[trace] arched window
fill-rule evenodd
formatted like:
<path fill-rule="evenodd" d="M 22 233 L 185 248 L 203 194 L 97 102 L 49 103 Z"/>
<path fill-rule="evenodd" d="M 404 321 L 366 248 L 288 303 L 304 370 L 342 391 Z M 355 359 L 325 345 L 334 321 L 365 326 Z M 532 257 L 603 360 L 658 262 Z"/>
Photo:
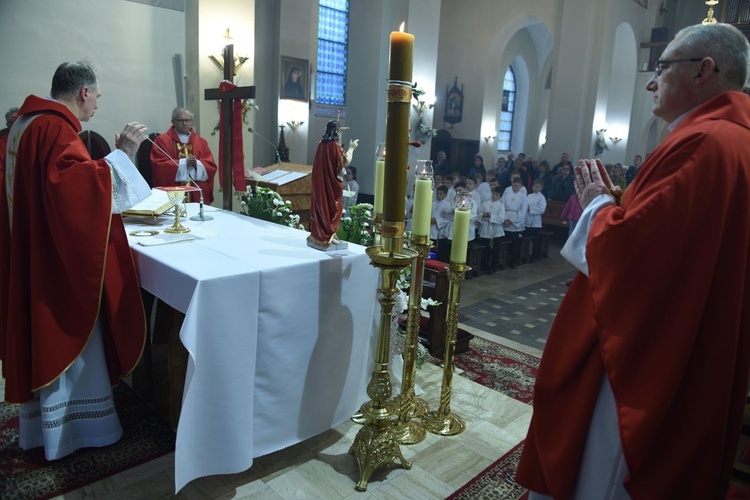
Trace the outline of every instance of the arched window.
<path fill-rule="evenodd" d="M 317 66 L 316 103 L 324 105 L 345 106 L 347 68 L 349 11 L 349 0 L 319 0 L 319 7 Z"/>
<path fill-rule="evenodd" d="M 513 128 L 514 109 L 516 90 L 516 80 L 512 67 L 509 66 L 505 74 L 503 88 L 500 118 L 498 129 L 498 151 L 510 151 Z"/>

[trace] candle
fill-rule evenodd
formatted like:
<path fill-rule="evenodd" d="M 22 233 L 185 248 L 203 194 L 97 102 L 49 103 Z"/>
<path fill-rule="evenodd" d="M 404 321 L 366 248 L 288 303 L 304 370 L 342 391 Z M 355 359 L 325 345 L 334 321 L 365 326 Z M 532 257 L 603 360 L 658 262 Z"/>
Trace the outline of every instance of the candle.
<path fill-rule="evenodd" d="M 464 264 L 466 261 L 467 250 L 468 244 L 468 236 L 471 214 L 470 210 L 463 208 L 457 208 L 454 212 L 454 221 L 452 235 L 452 244 L 450 256 L 451 263 Z"/>
<path fill-rule="evenodd" d="M 383 198 L 384 180 L 385 160 L 376 160 L 375 169 L 375 183 L 374 206 L 375 213 L 383 214 Z"/>
<path fill-rule="evenodd" d="M 383 223 L 404 223 L 407 172 L 410 110 L 414 36 L 401 31 L 390 33 L 390 57 L 386 133 L 386 149 L 388 153 L 385 162 L 383 205 Z"/>
<path fill-rule="evenodd" d="M 428 236 L 431 218 L 432 198 L 432 184 L 433 174 L 432 161 L 428 160 L 418 160 L 415 175 L 416 174 L 413 213 L 413 222 L 412 233 L 416 236 Z"/>

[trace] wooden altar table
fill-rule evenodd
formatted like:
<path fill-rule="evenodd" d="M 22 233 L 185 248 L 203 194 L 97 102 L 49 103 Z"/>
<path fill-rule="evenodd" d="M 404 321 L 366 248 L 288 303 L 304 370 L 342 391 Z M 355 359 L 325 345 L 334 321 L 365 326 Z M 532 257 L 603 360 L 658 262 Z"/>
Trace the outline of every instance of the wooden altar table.
<path fill-rule="evenodd" d="M 141 246 L 148 238 L 129 236 L 142 287 L 186 315 L 179 336 L 189 355 L 181 413 L 177 431 L 175 459 L 175 487 L 177 491 L 192 480 L 206 475 L 236 473 L 249 469 L 255 458 L 287 447 L 332 428 L 347 420 L 368 398 L 365 391 L 370 375 L 377 334 L 376 269 L 370 266 L 363 247 L 349 243 L 349 249 L 327 254 L 307 247 L 305 239 L 308 233 L 206 206 L 206 214 L 214 217 L 214 221 L 183 221 L 191 230 L 192 241 L 153 246 Z M 127 231 L 154 228 L 136 224 L 126 224 Z M 197 204 L 188 204 L 188 214 L 197 215 Z M 155 229 L 171 226 L 172 220 Z"/>

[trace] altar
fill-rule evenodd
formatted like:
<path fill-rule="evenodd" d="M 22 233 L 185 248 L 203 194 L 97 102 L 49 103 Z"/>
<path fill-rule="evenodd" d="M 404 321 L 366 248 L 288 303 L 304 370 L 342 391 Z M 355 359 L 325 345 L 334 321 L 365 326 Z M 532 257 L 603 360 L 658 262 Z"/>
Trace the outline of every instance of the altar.
<path fill-rule="evenodd" d="M 161 230 L 173 221 L 167 221 L 159 227 L 125 222 L 127 233 L 155 229 L 161 232 L 155 236 L 128 236 L 142 287 L 186 315 L 179 336 L 189 355 L 175 451 L 175 486 L 177 491 L 194 479 L 207 475 L 236 473 L 249 469 L 255 458 L 290 446 L 336 426 L 348 419 L 368 398 L 366 394 L 375 348 L 378 313 L 376 297 L 377 270 L 371 266 L 364 247 L 352 244 L 345 250 L 327 253 L 311 249 L 305 244 L 308 233 L 206 206 L 206 215 L 214 216 L 214 221 L 182 221 L 192 231 L 186 235 L 165 235 Z M 184 241 L 158 245 L 163 237 L 188 238 Z M 198 204 L 187 204 L 189 216 L 198 214 Z"/>

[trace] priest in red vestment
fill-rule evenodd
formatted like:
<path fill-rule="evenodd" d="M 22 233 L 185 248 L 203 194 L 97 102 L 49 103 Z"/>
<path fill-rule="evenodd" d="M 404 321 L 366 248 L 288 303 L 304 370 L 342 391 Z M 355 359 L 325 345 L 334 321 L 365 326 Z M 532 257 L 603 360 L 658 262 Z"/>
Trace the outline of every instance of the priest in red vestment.
<path fill-rule="evenodd" d="M 679 32 L 664 52 L 646 89 L 653 92 L 653 113 L 670 124 L 670 134 L 654 151 L 622 198 L 599 161 L 581 161 L 576 169 L 576 189 L 586 210 L 562 254 L 580 270 L 564 298 L 546 344 L 535 386 L 534 411 L 517 474 L 518 482 L 533 491 L 531 498 L 673 498 L 724 499 L 739 437 L 750 371 L 750 98 L 741 92 L 749 75 L 750 47 L 743 34 L 727 24 L 691 26 Z"/>
<path fill-rule="evenodd" d="M 89 121 L 98 107 L 99 85 L 94 71 L 87 62 L 63 63 L 54 74 L 50 99 L 29 95 L 10 134 L 5 180 L 0 191 L 0 350 L 7 402 L 21 404 L 19 445 L 25 449 L 44 446 L 47 459 L 57 459 L 83 446 L 104 446 L 117 440 L 122 433 L 113 404 L 111 386 L 135 367 L 144 348 L 146 325 L 137 276 L 120 213 L 150 194 L 150 189 L 130 160 L 145 137 L 146 127 L 132 121 L 116 138 L 116 149 L 102 160 L 92 160 L 79 136 L 82 121 Z"/>
<path fill-rule="evenodd" d="M 199 136 L 192 128 L 193 114 L 185 108 L 179 107 L 172 111 L 172 127 L 165 133 L 158 136 L 154 141 L 155 145 L 151 150 L 151 157 L 153 182 L 154 187 L 184 185 L 188 180 L 188 174 L 201 189 L 205 204 L 210 205 L 214 199 L 213 191 L 214 179 L 218 169 L 206 140 Z M 195 202 L 199 201 L 200 194 L 196 192 L 190 194 L 191 200 Z"/>
<path fill-rule="evenodd" d="M 350 142 L 349 150 L 345 153 L 339 142 L 339 123 L 335 120 L 330 120 L 327 125 L 326 132 L 319 143 L 313 163 L 312 177 L 310 227 L 311 234 L 307 239 L 308 245 L 316 249 L 325 250 L 340 242 L 336 235 L 338 230 L 343 210 L 343 169 L 350 162 L 358 143 L 356 140 Z"/>
<path fill-rule="evenodd" d="M 13 124 L 17 116 L 18 107 L 12 107 L 5 113 L 6 124 L 6 128 L 0 130 L 0 185 L 2 185 L 6 151 L 7 151 L 7 140 L 9 131 Z"/>

